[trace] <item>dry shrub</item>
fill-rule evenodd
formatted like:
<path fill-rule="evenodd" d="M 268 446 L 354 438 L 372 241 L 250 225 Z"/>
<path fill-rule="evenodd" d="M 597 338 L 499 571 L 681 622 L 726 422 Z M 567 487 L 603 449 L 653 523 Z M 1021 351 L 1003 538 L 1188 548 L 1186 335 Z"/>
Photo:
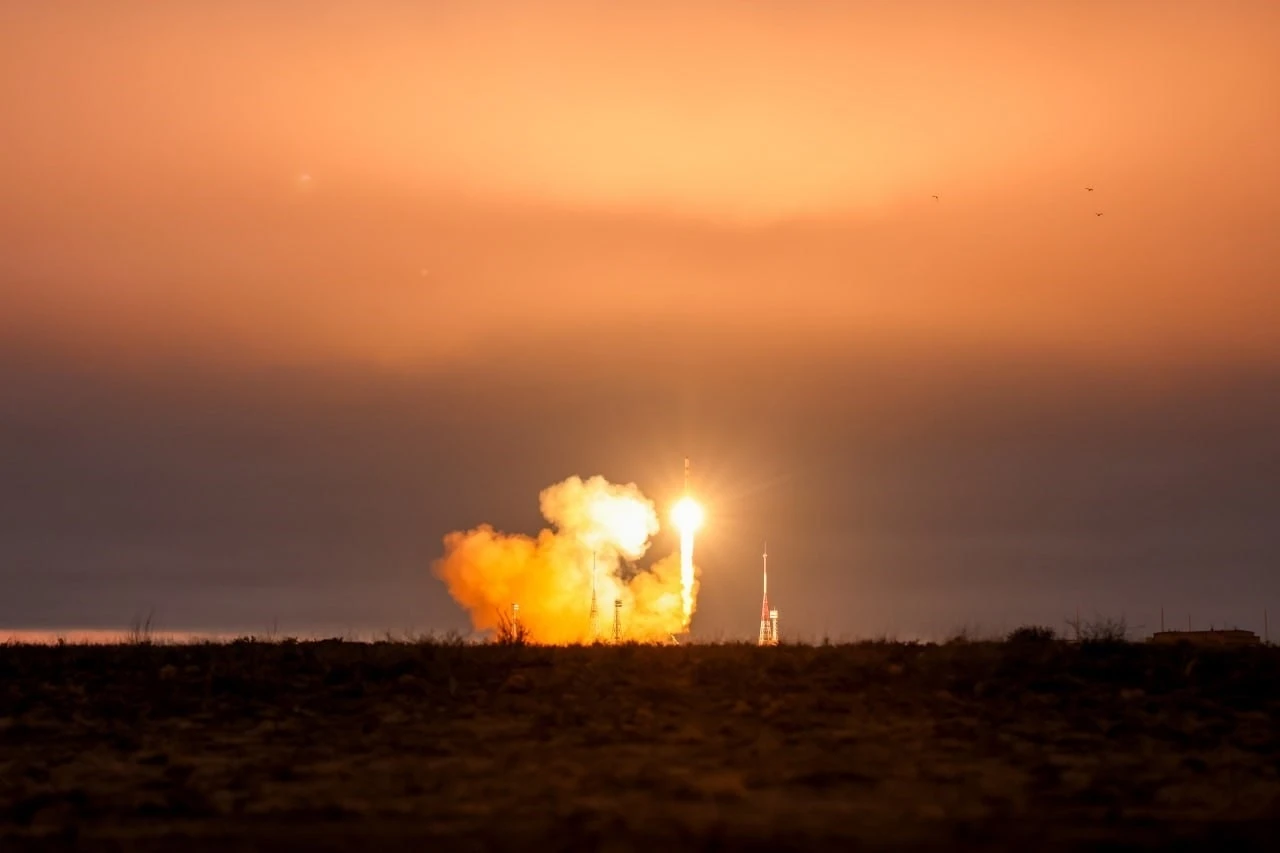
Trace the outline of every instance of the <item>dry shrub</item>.
<path fill-rule="evenodd" d="M 1114 645 L 1126 643 L 1128 631 L 1127 623 L 1124 618 L 1116 619 L 1108 617 L 1100 617 L 1092 621 L 1080 625 L 1080 638 L 1083 643 L 1103 645 Z"/>
<path fill-rule="evenodd" d="M 1019 645 L 1032 645 L 1052 643 L 1057 640 L 1056 632 L 1051 627 L 1034 625 L 1024 625 L 1015 629 L 1007 635 L 1006 642 Z"/>
<path fill-rule="evenodd" d="M 501 645 L 512 645 L 521 646 L 533 644 L 533 638 L 527 626 L 516 617 L 513 613 L 505 611 L 498 611 L 498 625 L 494 632 L 494 642 Z"/>

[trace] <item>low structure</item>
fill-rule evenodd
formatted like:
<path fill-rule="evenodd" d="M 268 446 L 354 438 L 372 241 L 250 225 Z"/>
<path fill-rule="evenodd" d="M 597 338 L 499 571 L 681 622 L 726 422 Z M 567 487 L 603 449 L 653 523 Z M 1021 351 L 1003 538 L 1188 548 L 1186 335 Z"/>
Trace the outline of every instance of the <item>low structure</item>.
<path fill-rule="evenodd" d="M 1246 646 L 1261 645 L 1261 640 L 1256 633 L 1240 629 L 1227 629 L 1225 630 L 1190 631 L 1163 631 L 1154 633 L 1148 642 L 1159 644 L 1171 644 L 1186 643 L 1195 645 L 1218 646 Z"/>

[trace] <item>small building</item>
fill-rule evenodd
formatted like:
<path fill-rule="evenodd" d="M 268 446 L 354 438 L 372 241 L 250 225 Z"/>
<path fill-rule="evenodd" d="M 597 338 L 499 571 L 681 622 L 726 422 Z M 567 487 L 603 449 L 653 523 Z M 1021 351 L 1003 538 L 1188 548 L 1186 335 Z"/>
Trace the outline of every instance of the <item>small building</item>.
<path fill-rule="evenodd" d="M 1232 647 L 1261 645 L 1261 640 L 1256 633 L 1240 629 L 1226 629 L 1222 630 L 1192 631 L 1164 631 L 1153 633 L 1148 642 L 1158 644 L 1175 644 L 1184 643 L 1203 646 Z"/>

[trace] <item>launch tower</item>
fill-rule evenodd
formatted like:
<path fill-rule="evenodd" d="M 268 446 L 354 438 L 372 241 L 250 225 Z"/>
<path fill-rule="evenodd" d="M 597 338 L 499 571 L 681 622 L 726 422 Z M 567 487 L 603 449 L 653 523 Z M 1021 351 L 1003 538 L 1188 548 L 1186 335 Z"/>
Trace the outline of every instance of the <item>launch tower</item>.
<path fill-rule="evenodd" d="M 762 646 L 772 646 L 778 643 L 777 625 L 778 617 L 778 610 L 770 610 L 767 589 L 767 543 L 766 543 L 763 556 L 763 595 L 758 644 Z"/>

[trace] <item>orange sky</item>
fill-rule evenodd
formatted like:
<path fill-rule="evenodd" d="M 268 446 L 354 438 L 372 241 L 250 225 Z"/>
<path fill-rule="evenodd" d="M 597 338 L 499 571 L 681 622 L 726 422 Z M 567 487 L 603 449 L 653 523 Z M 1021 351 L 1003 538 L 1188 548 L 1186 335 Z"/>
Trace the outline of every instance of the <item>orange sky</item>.
<path fill-rule="evenodd" d="M 0 336 L 12 348 L 98 359 L 451 365 L 490 348 L 566 347 L 585 335 L 663 347 L 662 328 L 697 328 L 698 346 L 736 348 L 766 327 L 773 347 L 858 338 L 899 346 L 1048 352 L 1095 361 L 1279 361 L 1280 171 L 1273 149 L 1280 132 L 1280 5 L 1269 2 L 1030 3 L 906 2 L 439 2 L 102 2 L 0 6 L 0 290 Z"/>

